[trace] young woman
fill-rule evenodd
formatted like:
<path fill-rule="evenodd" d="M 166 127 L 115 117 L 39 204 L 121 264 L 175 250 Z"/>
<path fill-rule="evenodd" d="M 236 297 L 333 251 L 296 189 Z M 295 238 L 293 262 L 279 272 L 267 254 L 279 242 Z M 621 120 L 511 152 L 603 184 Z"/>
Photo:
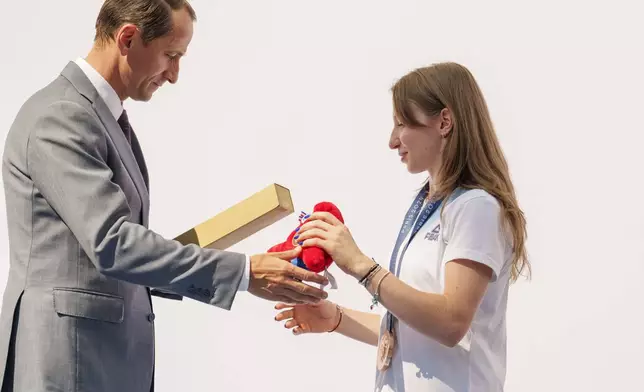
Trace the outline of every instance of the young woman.
<path fill-rule="evenodd" d="M 413 71 L 400 79 L 393 87 L 394 126 L 388 146 L 397 151 L 411 173 L 428 172 L 429 179 L 413 202 L 404 221 L 389 264 L 383 267 L 367 256 L 357 247 L 349 230 L 329 213 L 313 213 L 301 228 L 297 239 L 303 247 L 318 246 L 327 251 L 341 270 L 357 279 L 386 311 L 383 316 L 343 308 L 328 301 L 313 305 L 278 304 L 276 320 L 281 321 L 296 334 L 334 332 L 378 347 L 376 391 L 503 391 L 506 365 L 506 308 L 509 284 L 517 278 L 525 268 L 530 269 L 525 250 L 526 233 L 524 216 L 518 205 L 506 162 L 496 136 L 486 103 L 475 79 L 466 67 L 455 63 L 440 63 Z"/>

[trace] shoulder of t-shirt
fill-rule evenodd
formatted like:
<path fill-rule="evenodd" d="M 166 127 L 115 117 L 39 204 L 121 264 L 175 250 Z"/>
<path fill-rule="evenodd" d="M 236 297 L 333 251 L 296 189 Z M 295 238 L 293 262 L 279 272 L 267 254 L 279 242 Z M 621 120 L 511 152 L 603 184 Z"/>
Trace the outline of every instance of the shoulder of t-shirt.
<path fill-rule="evenodd" d="M 470 206 L 474 205 L 477 208 L 492 209 L 500 212 L 501 206 L 497 199 L 489 193 L 483 189 L 477 189 L 458 189 L 447 201 L 445 208 L 445 213 L 451 215 L 456 213 L 466 205 Z"/>
<path fill-rule="evenodd" d="M 495 273 L 492 281 L 496 281 L 497 277 L 506 269 L 508 260 L 511 255 L 512 251 L 510 246 L 511 238 L 507 233 L 502 234 L 502 228 L 500 220 L 501 204 L 493 195 L 482 189 L 470 189 L 464 190 L 462 189 L 448 200 L 445 206 L 443 225 L 448 237 L 459 220 L 463 225 L 465 221 L 473 222 L 482 229 L 488 232 L 483 236 L 486 240 L 503 246 L 503 256 L 497 255 L 493 259 L 489 259 L 486 264 L 492 266 Z M 492 246 L 492 248 L 487 248 L 487 252 L 499 250 Z M 466 227 L 472 228 L 470 224 L 465 224 Z M 500 231 L 492 230 L 497 227 Z M 493 234 L 495 231 L 500 237 Z"/>

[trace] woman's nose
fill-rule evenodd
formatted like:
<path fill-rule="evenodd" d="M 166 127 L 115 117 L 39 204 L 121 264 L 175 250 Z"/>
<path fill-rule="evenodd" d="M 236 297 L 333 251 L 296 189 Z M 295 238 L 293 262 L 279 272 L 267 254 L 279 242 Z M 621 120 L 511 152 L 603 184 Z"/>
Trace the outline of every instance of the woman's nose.
<path fill-rule="evenodd" d="M 389 145 L 390 149 L 396 149 L 399 147 L 400 143 L 398 136 L 398 132 L 397 132 L 396 128 L 394 128 L 391 133 L 389 141 Z"/>

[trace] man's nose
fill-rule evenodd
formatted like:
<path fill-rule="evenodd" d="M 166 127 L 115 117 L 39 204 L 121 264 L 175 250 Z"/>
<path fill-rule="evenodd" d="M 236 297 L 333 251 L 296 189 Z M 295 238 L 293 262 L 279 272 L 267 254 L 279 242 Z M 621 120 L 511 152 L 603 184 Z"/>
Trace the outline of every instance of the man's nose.
<path fill-rule="evenodd" d="M 178 60 L 174 61 L 173 61 L 169 68 L 166 71 L 164 76 L 168 81 L 169 83 L 173 84 L 177 83 L 179 75 L 179 64 Z"/>

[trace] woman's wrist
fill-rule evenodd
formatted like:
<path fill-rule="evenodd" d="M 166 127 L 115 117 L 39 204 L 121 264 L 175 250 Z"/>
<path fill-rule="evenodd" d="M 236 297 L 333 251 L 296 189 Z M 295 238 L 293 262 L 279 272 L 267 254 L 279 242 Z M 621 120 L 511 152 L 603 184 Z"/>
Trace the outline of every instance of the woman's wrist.
<path fill-rule="evenodd" d="M 381 303 L 381 286 L 384 280 L 390 275 L 390 271 L 383 268 L 379 268 L 373 273 L 369 277 L 363 284 L 365 288 L 372 296 L 370 308 L 373 310 L 373 308 Z"/>
<path fill-rule="evenodd" d="M 381 268 L 370 278 L 368 282 L 365 282 L 365 287 L 368 292 L 373 296 L 379 296 L 380 292 L 380 287 L 385 277 L 391 272 L 383 268 Z"/>
<path fill-rule="evenodd" d="M 377 263 L 372 259 L 363 254 L 362 253 L 357 260 L 353 269 L 350 273 L 354 278 L 362 282 L 369 274 L 373 272 L 374 268 L 377 267 Z"/>
<path fill-rule="evenodd" d="M 341 323 L 343 318 L 343 310 L 340 306 L 336 304 L 336 316 L 337 320 L 333 328 L 326 332 L 331 333 L 337 330 Z"/>

